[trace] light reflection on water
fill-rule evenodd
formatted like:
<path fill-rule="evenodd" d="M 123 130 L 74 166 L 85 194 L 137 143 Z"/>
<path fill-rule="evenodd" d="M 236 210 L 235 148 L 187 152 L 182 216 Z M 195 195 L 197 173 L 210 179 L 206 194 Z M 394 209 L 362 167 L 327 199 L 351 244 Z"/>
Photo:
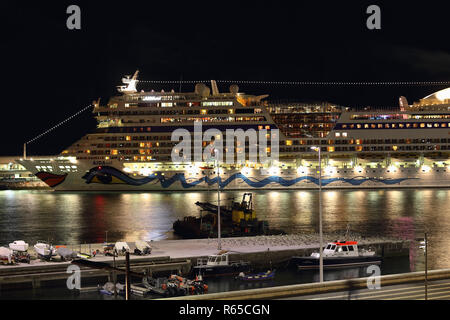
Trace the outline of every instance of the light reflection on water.
<path fill-rule="evenodd" d="M 217 201 L 217 194 L 213 192 L 179 192 L 123 193 L 119 192 L 85 193 L 81 192 L 61 193 L 42 191 L 0 191 L 0 244 L 4 245 L 14 240 L 22 239 L 32 243 L 37 240 L 50 240 L 54 243 L 88 243 L 105 241 L 106 233 L 109 241 L 121 240 L 132 241 L 139 239 L 156 240 L 173 237 L 171 231 L 173 222 L 182 217 L 192 215 L 200 215 L 195 201 Z M 450 247 L 450 210 L 447 203 L 450 193 L 450 189 L 402 189 L 392 190 L 385 189 L 381 190 L 329 190 L 323 191 L 324 232 L 345 230 L 348 224 L 353 231 L 368 235 L 378 235 L 395 236 L 410 240 L 423 236 L 423 232 L 427 231 L 429 235 L 429 264 L 431 269 L 450 268 L 450 260 L 446 253 L 446 248 Z M 254 199 L 253 203 L 259 219 L 268 220 L 271 227 L 283 229 L 289 233 L 305 233 L 318 232 L 318 191 L 253 191 Z M 411 257 L 411 271 L 423 269 L 423 258 L 420 252 L 412 250 Z M 229 203 L 232 198 L 240 202 L 243 192 L 226 192 L 222 194 L 223 202 Z"/>

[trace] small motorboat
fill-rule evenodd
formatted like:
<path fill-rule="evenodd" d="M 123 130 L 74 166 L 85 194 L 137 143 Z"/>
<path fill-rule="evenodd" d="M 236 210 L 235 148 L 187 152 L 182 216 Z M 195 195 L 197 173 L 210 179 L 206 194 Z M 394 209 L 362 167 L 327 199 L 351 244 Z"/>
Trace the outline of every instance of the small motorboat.
<path fill-rule="evenodd" d="M 120 254 L 124 254 L 123 255 L 127 252 L 130 252 L 130 248 L 127 243 L 128 242 L 116 242 L 114 248 L 120 256 Z"/>
<path fill-rule="evenodd" d="M 246 274 L 243 272 L 240 273 L 236 278 L 236 279 L 246 281 L 259 281 L 270 280 L 274 278 L 275 274 L 275 270 L 269 270 L 266 272 L 256 273 L 250 274 Z"/>
<path fill-rule="evenodd" d="M 146 255 L 151 253 L 152 249 L 150 245 L 145 241 L 144 241 L 139 240 L 135 242 L 136 249 L 134 251 L 135 254 L 140 255 Z"/>
<path fill-rule="evenodd" d="M 27 251 L 29 247 L 28 243 L 26 243 L 22 240 L 17 240 L 9 244 L 9 248 L 14 251 L 25 252 Z"/>
<path fill-rule="evenodd" d="M 242 272 L 250 272 L 250 262 L 242 261 L 229 261 L 229 253 L 225 251 L 224 253 L 223 251 L 216 255 L 212 255 L 208 256 L 207 261 L 199 259 L 197 261 L 197 266 L 194 266 L 193 269 L 196 275 L 200 275 L 206 277 L 210 276 L 233 275 L 237 275 Z"/>
<path fill-rule="evenodd" d="M 50 260 L 52 256 L 56 255 L 56 251 L 54 247 L 44 242 L 39 242 L 34 245 L 34 248 L 39 258 L 46 260 Z"/>
<path fill-rule="evenodd" d="M 4 247 L 0 247 L 0 263 L 5 264 L 14 264 L 15 262 L 13 252 L 11 249 Z"/>
<path fill-rule="evenodd" d="M 339 268 L 354 267 L 365 266 L 363 265 L 381 264 L 382 260 L 382 257 L 375 254 L 375 251 L 366 249 L 358 250 L 358 243 L 355 241 L 336 241 L 328 243 L 323 252 L 323 265 L 324 269 Z M 320 267 L 320 253 L 314 252 L 308 257 L 303 257 L 295 256 L 291 258 L 291 262 L 297 265 L 298 269 L 316 269 Z"/>

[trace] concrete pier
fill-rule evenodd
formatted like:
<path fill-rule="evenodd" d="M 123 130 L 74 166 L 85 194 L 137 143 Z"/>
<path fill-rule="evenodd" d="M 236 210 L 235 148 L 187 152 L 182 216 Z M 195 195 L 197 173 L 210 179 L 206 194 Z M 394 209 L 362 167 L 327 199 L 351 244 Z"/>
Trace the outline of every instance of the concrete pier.
<path fill-rule="evenodd" d="M 0 288 L 4 290 L 18 285 L 28 287 L 30 286 L 35 289 L 45 285 L 61 286 L 65 288 L 67 279 L 73 273 L 68 273 L 67 268 L 72 264 L 69 262 L 48 262 L 32 261 L 35 263 L 0 267 Z M 166 256 L 160 257 L 155 257 L 148 256 L 144 257 L 134 257 L 131 261 L 131 271 L 143 274 L 150 274 L 163 271 L 182 274 L 190 272 L 191 266 L 191 261 L 186 259 L 172 259 Z M 94 279 L 105 282 L 111 279 L 112 275 L 110 271 L 80 267 L 80 278 L 82 283 Z M 115 265 L 119 268 L 125 269 L 124 257 L 117 257 Z M 92 258 L 98 262 L 106 262 L 112 266 L 112 259 Z"/>

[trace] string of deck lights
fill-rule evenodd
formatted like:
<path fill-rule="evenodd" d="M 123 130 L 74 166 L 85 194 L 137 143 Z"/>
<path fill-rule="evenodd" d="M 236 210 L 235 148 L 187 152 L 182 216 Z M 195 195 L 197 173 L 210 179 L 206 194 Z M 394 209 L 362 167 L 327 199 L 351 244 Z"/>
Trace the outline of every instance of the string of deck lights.
<path fill-rule="evenodd" d="M 339 86 L 382 85 L 410 85 L 433 86 L 450 85 L 450 81 L 407 81 L 379 82 L 322 82 L 300 81 L 264 81 L 230 80 L 216 80 L 217 83 L 249 84 L 278 85 L 335 85 Z M 176 83 L 181 84 L 188 84 L 208 82 L 211 80 L 138 80 L 138 83 L 168 84 L 172 84 Z M 70 120 L 93 106 L 92 103 L 71 116 L 25 143 L 26 144 L 31 143 L 52 131 Z"/>
<path fill-rule="evenodd" d="M 386 81 L 364 82 L 349 82 L 337 81 L 331 82 L 309 81 L 265 81 L 243 80 L 216 80 L 217 83 L 247 84 L 266 85 L 302 85 L 309 86 L 307 85 L 318 86 L 387 86 L 391 85 L 408 86 L 413 86 L 417 85 L 422 86 L 435 86 L 450 85 L 450 81 Z M 211 80 L 196 80 L 198 81 L 190 80 L 137 80 L 141 83 L 166 84 L 176 84 L 174 83 L 183 84 L 190 84 L 208 82 Z"/>
<path fill-rule="evenodd" d="M 57 124 L 51 128 L 40 134 L 27 142 L 25 143 L 27 144 L 31 143 L 52 131 L 75 117 L 93 106 L 92 104 L 89 105 L 80 110 L 76 113 Z"/>

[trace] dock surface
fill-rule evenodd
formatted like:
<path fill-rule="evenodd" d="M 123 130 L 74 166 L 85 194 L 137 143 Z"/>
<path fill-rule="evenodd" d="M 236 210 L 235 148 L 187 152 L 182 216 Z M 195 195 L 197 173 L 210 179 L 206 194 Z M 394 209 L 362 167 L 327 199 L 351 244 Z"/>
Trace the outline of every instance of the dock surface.
<path fill-rule="evenodd" d="M 295 255 L 306 256 L 319 249 L 319 237 L 315 234 L 310 235 L 287 235 L 226 238 L 221 239 L 221 249 L 230 252 L 230 260 L 243 260 L 251 262 L 255 267 L 265 267 L 269 265 L 289 261 L 291 257 Z M 218 248 L 218 239 L 187 239 L 183 240 L 170 240 L 148 241 L 152 249 L 151 254 L 142 256 L 130 254 L 131 270 L 138 272 L 145 272 L 149 273 L 167 271 L 183 274 L 188 274 L 193 266 L 197 265 L 197 260 L 221 252 Z M 69 276 L 66 271 L 71 262 L 57 261 L 59 257 L 50 262 L 34 259 L 29 263 L 19 263 L 15 265 L 0 265 L 0 285 L 24 282 L 31 282 L 33 286 L 39 286 L 41 281 L 54 280 L 61 281 Z M 370 247 L 386 256 L 408 255 L 410 243 L 406 241 L 384 237 L 361 237 L 353 236 L 350 240 L 357 240 L 360 247 Z M 72 250 L 84 253 L 91 253 L 96 250 L 103 252 L 104 243 L 75 245 L 61 244 Z M 82 277 L 111 276 L 106 270 L 90 270 L 82 267 Z M 88 260 L 100 262 L 106 262 L 112 265 L 113 257 L 100 254 Z M 336 234 L 324 235 L 324 245 L 328 242 L 344 238 Z M 125 257 L 121 256 L 115 258 L 117 267 L 124 265 Z M 127 242 L 132 254 L 135 247 L 134 242 Z M 34 255 L 34 247 L 30 244 L 29 254 Z"/>

